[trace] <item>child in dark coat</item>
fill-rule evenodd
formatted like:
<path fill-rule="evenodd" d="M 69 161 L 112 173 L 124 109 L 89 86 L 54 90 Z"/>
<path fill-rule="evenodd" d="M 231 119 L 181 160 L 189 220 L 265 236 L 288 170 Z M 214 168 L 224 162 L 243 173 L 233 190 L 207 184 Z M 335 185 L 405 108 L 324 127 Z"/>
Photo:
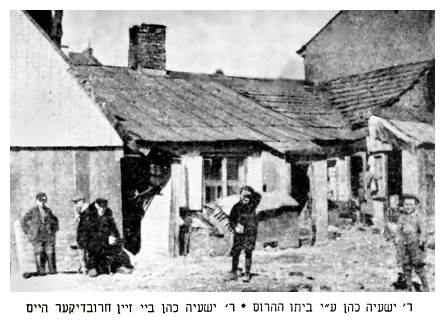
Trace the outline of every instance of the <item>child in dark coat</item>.
<path fill-rule="evenodd" d="M 245 276 L 244 281 L 249 282 L 251 278 L 251 274 L 252 256 L 256 241 L 258 224 L 258 218 L 256 214 L 256 209 L 259 204 L 261 199 L 261 195 L 253 190 L 250 186 L 245 186 L 241 188 L 240 195 L 240 201 L 233 206 L 229 218 L 230 227 L 233 229 L 234 233 L 233 247 L 231 252 L 232 258 L 232 262 L 231 279 L 236 280 L 238 279 L 237 272 L 241 251 L 244 250 L 245 256 Z"/>

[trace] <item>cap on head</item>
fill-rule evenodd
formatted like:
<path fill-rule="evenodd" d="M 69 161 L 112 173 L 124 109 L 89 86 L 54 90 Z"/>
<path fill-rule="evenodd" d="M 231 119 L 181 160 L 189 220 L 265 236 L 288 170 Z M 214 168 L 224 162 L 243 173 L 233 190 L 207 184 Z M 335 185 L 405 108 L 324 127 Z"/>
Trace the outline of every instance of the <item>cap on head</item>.
<path fill-rule="evenodd" d="M 72 199 L 72 202 L 77 202 L 83 200 L 84 202 L 85 198 L 84 194 L 83 194 L 79 192 L 75 194 Z"/>
<path fill-rule="evenodd" d="M 108 201 L 105 199 L 101 198 L 97 198 L 95 202 L 99 207 L 103 208 L 107 208 L 108 205 Z"/>
<path fill-rule="evenodd" d="M 252 194 L 254 193 L 254 189 L 250 186 L 247 185 L 243 186 L 240 190 L 241 195 L 244 192 L 249 192 L 247 193 Z"/>
<path fill-rule="evenodd" d="M 46 193 L 42 192 L 38 192 L 40 193 L 37 193 L 36 198 L 36 200 L 42 201 L 44 201 L 42 200 L 47 201 L 48 198 L 47 197 Z"/>
<path fill-rule="evenodd" d="M 412 194 L 405 194 L 402 196 L 402 200 L 404 201 L 408 199 L 410 199 L 414 200 L 416 204 L 419 204 L 420 202 L 419 198 L 416 195 Z"/>

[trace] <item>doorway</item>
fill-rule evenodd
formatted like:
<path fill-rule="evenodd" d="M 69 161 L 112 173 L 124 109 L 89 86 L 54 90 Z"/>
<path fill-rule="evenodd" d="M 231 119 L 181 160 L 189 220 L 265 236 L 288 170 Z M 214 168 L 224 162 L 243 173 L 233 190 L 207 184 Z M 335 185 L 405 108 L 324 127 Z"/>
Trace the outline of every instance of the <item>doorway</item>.
<path fill-rule="evenodd" d="M 364 197 L 364 166 L 363 157 L 360 155 L 352 155 L 350 161 L 351 184 L 351 188 L 352 196 L 355 197 Z"/>
<path fill-rule="evenodd" d="M 301 212 L 302 208 L 303 209 L 308 199 L 310 190 L 310 182 L 309 178 L 307 174 L 308 168 L 308 164 L 291 164 L 291 195 L 299 204 L 296 211 Z"/>
<path fill-rule="evenodd" d="M 396 195 L 401 196 L 402 194 L 402 150 L 393 150 L 388 153 L 388 176 L 387 174 L 388 181 L 388 187 L 387 185 L 388 192 L 388 196 Z"/>

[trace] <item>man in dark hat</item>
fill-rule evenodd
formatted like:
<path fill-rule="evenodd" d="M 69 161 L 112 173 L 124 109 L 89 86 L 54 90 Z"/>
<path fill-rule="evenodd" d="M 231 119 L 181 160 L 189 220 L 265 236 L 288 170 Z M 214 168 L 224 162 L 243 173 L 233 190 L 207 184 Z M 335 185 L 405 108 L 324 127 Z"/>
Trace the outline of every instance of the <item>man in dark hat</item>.
<path fill-rule="evenodd" d="M 417 196 L 408 194 L 402 196 L 403 203 L 403 207 L 400 212 L 397 224 L 397 234 L 396 238 L 397 254 L 397 262 L 402 268 L 408 291 L 412 291 L 412 271 L 415 270 L 421 281 L 423 291 L 429 291 L 426 269 L 425 270 L 426 237 L 426 231 L 424 223 L 424 218 L 419 209 L 419 200 Z"/>
<path fill-rule="evenodd" d="M 39 192 L 36 196 L 36 206 L 33 207 L 20 219 L 21 227 L 30 242 L 33 246 L 37 273 L 42 274 L 46 272 L 46 263 L 48 263 L 48 271 L 51 275 L 57 273 L 56 264 L 56 256 L 55 251 L 56 233 L 59 228 L 58 219 L 46 205 L 48 198 L 45 192 Z"/>
<path fill-rule="evenodd" d="M 237 273 L 240 255 L 242 250 L 244 250 L 245 256 L 245 270 L 244 281 L 249 282 L 251 278 L 251 273 L 252 257 L 255 246 L 257 234 L 258 220 L 256 213 L 256 209 L 259 204 L 262 196 L 249 186 L 245 186 L 241 188 L 240 195 L 240 201 L 233 206 L 229 218 L 229 223 L 234 232 L 233 246 L 231 251 L 232 259 L 231 279 L 236 281 L 238 277 Z"/>
<path fill-rule="evenodd" d="M 119 232 L 111 210 L 108 206 L 107 200 L 98 197 L 95 202 L 91 204 L 85 212 L 84 219 L 79 222 L 77 241 L 80 247 L 86 250 L 87 256 L 86 268 L 90 277 L 95 277 L 100 274 L 118 273 L 130 273 L 132 268 L 130 260 L 123 251 Z"/>

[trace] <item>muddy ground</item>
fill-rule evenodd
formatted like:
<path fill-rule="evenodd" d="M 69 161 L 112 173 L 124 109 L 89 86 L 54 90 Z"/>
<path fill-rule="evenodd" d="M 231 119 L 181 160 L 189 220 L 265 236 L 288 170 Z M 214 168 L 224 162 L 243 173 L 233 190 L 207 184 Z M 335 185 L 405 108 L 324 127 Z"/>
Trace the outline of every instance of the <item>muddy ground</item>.
<path fill-rule="evenodd" d="M 397 278 L 398 270 L 395 259 L 395 247 L 393 242 L 387 241 L 380 234 L 374 234 L 370 228 L 363 229 L 352 228 L 340 230 L 341 236 L 335 240 L 318 241 L 314 246 L 304 245 L 299 248 L 258 248 L 254 253 L 252 272 L 255 274 L 249 284 L 244 282 L 241 277 L 238 281 L 227 281 L 232 259 L 228 256 L 214 257 L 194 254 L 186 257 L 170 258 L 153 258 L 138 262 L 135 271 L 129 275 L 118 274 L 101 276 L 93 278 L 78 274 L 60 274 L 48 276 L 33 277 L 25 279 L 18 275 L 11 276 L 11 290 L 16 291 L 133 291 L 137 290 L 156 291 L 295 291 L 394 291 L 392 284 Z M 434 290 L 434 250 L 428 249 L 427 266 L 431 290 Z M 243 255 L 240 266 L 244 265 Z"/>

